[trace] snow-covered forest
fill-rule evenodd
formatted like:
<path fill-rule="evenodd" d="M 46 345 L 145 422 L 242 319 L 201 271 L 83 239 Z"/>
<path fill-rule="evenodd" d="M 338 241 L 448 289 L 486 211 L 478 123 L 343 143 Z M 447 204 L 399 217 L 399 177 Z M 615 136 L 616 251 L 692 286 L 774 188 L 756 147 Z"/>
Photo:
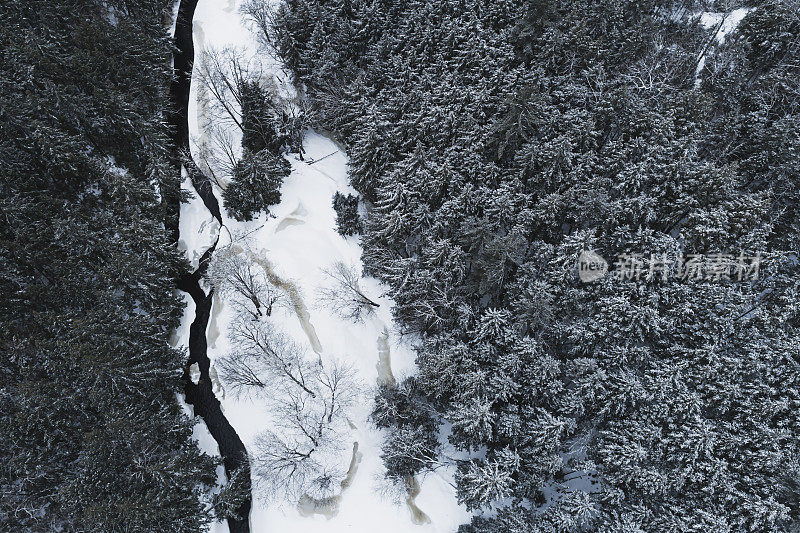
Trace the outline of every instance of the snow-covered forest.
<path fill-rule="evenodd" d="M 0 531 L 284 533 L 800 532 L 800 4 L 797 0 L 407 0 L 8 0 L 0 6 L 0 288 Z"/>

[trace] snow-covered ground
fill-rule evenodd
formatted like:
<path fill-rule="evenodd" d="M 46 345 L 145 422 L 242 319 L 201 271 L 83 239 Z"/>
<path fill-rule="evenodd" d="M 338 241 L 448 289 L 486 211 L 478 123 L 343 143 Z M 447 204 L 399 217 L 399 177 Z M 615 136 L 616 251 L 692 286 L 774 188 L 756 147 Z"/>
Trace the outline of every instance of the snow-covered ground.
<path fill-rule="evenodd" d="M 210 214 L 198 199 L 181 208 L 181 240 L 190 260 L 195 260 L 215 240 L 219 229 L 219 249 L 246 234 L 249 247 L 282 281 L 295 286 L 308 315 L 298 312 L 298 305 L 279 307 L 269 319 L 292 337 L 326 356 L 352 364 L 366 388 L 364 399 L 349 417 L 353 426 L 346 448 L 357 442 L 361 459 L 352 482 L 343 492 L 337 509 L 326 516 L 298 508 L 296 501 L 265 501 L 255 492 L 250 522 L 253 533 L 266 532 L 452 532 L 470 516 L 456 501 L 451 470 L 443 469 L 420 479 L 420 491 L 414 502 L 430 520 L 418 526 L 404 495 L 399 498 L 386 494 L 380 451 L 383 434 L 367 420 L 372 404 L 371 390 L 378 382 L 380 352 L 398 380 L 414 372 L 414 353 L 409 340 L 397 336 L 391 315 L 392 301 L 383 295 L 385 288 L 374 278 L 361 278 L 363 291 L 381 307 L 358 323 L 340 319 L 316 303 L 317 290 L 328 282 L 322 270 L 339 260 L 361 269 L 361 250 L 356 237 L 342 238 L 335 230 L 335 213 L 331 203 L 334 192 L 355 193 L 348 183 L 347 158 L 330 139 L 310 130 L 304 137 L 305 161 L 300 161 L 296 154 L 288 155 L 293 170 L 281 189 L 282 202 L 270 209 L 274 213 L 243 224 L 225 217 L 222 230 L 209 222 Z M 273 74 L 282 91 L 291 94 L 286 75 L 275 61 L 257 50 L 257 43 L 242 23 L 237 0 L 200 0 L 195 17 L 196 63 L 202 60 L 203 49 L 237 47 L 246 58 L 261 58 L 263 69 Z M 271 415 L 263 400 L 239 398 L 225 391 L 223 382 L 217 392 L 225 414 L 250 451 L 256 436 L 271 426 Z M 225 356 L 230 349 L 226 332 L 235 313 L 220 296 L 215 298 L 207 331 L 211 361 Z M 207 148 L 201 126 L 205 121 L 202 88 L 194 80 L 189 111 L 193 153 Z M 176 344 L 187 344 L 188 326 L 194 314 L 190 305 L 175 339 Z M 215 453 L 204 426 L 195 430 L 201 448 L 208 453 Z M 213 525 L 212 531 L 227 531 L 225 522 Z"/>

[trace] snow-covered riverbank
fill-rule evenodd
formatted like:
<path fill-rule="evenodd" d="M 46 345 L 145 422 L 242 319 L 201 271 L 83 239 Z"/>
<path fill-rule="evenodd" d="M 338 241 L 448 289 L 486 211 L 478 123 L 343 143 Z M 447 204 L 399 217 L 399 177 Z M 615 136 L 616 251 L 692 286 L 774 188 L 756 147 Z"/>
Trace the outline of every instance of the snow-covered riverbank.
<path fill-rule="evenodd" d="M 294 304 L 277 308 L 269 319 L 292 337 L 326 356 L 351 364 L 366 387 L 364 399 L 351 414 L 352 431 L 346 447 L 350 455 L 354 441 L 358 443 L 358 460 L 335 508 L 319 513 L 294 501 L 265 501 L 255 494 L 250 521 L 253 532 L 307 532 L 372 531 L 399 532 L 424 531 L 451 532 L 468 519 L 468 513 L 456 503 L 451 475 L 446 469 L 421 479 L 415 502 L 418 510 L 407 504 L 405 494 L 386 494 L 380 451 L 383 434 L 367 421 L 372 404 L 372 389 L 391 372 L 398 380 L 414 372 L 414 353 L 408 340 L 397 337 L 391 314 L 392 301 L 382 295 L 385 290 L 374 278 L 362 278 L 361 287 L 381 307 L 358 323 L 342 320 L 315 303 L 317 290 L 327 283 L 323 270 L 338 260 L 360 269 L 361 250 L 356 237 L 342 238 L 335 230 L 335 213 L 331 203 L 334 192 L 355 193 L 348 183 L 346 157 L 331 140 L 310 130 L 304 137 L 305 162 L 294 154 L 287 155 L 293 170 L 281 188 L 281 203 L 271 209 L 273 217 L 263 215 L 245 224 L 225 217 L 218 248 L 245 234 L 256 257 L 268 265 L 273 275 L 296 289 Z M 291 93 L 286 73 L 271 58 L 257 52 L 256 42 L 243 26 L 237 3 L 200 0 L 195 17 L 196 62 L 201 62 L 204 49 L 234 47 L 247 59 L 259 57 L 264 73 L 272 73 L 280 90 Z M 216 388 L 224 413 L 250 451 L 257 435 L 272 425 L 271 415 L 263 400 L 237 397 L 225 392 L 223 383 Z M 181 239 L 190 260 L 200 256 L 216 237 L 216 230 L 201 202 L 195 200 L 181 209 Z M 235 313 L 222 298 L 215 297 L 207 331 L 209 357 L 214 361 L 231 351 L 226 333 Z M 204 142 L 204 108 L 201 84 L 193 82 L 189 113 L 192 152 L 210 149 Z M 214 531 L 226 531 L 226 524 L 215 524 Z M 189 311 L 184 320 L 193 319 Z"/>

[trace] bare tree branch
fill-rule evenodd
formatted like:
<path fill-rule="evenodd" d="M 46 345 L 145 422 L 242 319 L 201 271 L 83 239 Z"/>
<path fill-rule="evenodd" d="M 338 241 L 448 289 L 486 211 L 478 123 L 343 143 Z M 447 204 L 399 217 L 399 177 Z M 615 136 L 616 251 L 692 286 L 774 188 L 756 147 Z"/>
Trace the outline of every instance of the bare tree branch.
<path fill-rule="evenodd" d="M 317 498 L 328 497 L 340 487 L 347 471 L 346 442 L 345 437 L 348 431 L 348 412 L 362 395 L 352 368 L 331 361 L 327 366 L 315 365 L 307 383 L 314 389 L 313 395 L 303 388 L 286 387 L 272 409 L 276 422 L 275 431 L 266 431 L 258 437 L 255 448 L 254 461 L 254 475 L 266 497 L 287 493 L 297 498 L 305 494 Z"/>
<path fill-rule="evenodd" d="M 255 321 L 265 315 L 270 316 L 274 307 L 285 299 L 283 292 L 269 282 L 266 272 L 259 266 L 253 263 L 246 254 L 238 253 L 231 247 L 218 249 L 210 265 L 207 276 L 210 282 L 219 292 L 222 296 L 233 300 L 233 305 L 240 310 L 248 313 Z"/>
<path fill-rule="evenodd" d="M 343 262 L 338 261 L 329 268 L 323 270 L 327 277 L 330 284 L 319 290 L 317 299 L 320 304 L 343 318 L 358 321 L 365 314 L 370 313 L 380 305 L 368 297 L 361 288 L 359 283 L 360 275 L 356 268 Z"/>

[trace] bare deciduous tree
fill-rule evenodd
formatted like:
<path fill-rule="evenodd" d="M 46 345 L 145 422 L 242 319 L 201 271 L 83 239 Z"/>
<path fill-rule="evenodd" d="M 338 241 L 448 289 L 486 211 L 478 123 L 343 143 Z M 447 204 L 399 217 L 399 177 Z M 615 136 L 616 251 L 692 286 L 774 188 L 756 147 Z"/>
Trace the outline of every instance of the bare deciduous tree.
<path fill-rule="evenodd" d="M 280 434 L 270 431 L 265 431 L 256 438 L 254 454 L 253 474 L 261 496 L 267 499 L 280 495 L 298 499 L 304 494 L 324 497 L 332 492 L 344 477 L 345 473 L 342 463 L 323 456 L 322 449 L 329 455 L 342 451 L 342 444 L 335 439 L 315 444 L 303 434 L 298 438 L 294 435 Z"/>
<path fill-rule="evenodd" d="M 206 149 L 197 156 L 202 162 L 217 185 L 223 190 L 225 189 L 234 175 L 235 170 L 240 158 L 238 146 L 240 141 L 232 134 L 230 130 L 219 123 L 211 120 L 204 127 L 208 139 Z"/>
<path fill-rule="evenodd" d="M 217 362 L 218 373 L 228 388 L 238 395 L 248 395 L 260 392 L 278 381 L 289 381 L 313 397 L 317 394 L 312 388 L 318 362 L 309 362 L 306 357 L 308 349 L 293 341 L 269 323 L 262 320 L 253 320 L 244 314 L 234 318 L 229 334 L 233 349 L 231 353 Z"/>
<path fill-rule="evenodd" d="M 203 119 L 202 128 L 209 140 L 208 148 L 197 155 L 218 185 L 224 189 L 233 176 L 240 157 L 239 138 L 235 134 L 236 130 L 243 131 L 242 104 L 242 88 L 246 80 L 253 75 L 240 59 L 240 55 L 231 49 L 209 49 L 204 51 L 197 64 L 196 70 L 201 88 L 207 101 L 209 112 Z"/>
<path fill-rule="evenodd" d="M 327 277 L 330 284 L 319 289 L 317 299 L 319 303 L 343 318 L 358 321 L 365 314 L 371 312 L 380 305 L 368 297 L 359 286 L 360 274 L 356 268 L 338 260 L 329 268 L 323 270 Z"/>
<path fill-rule="evenodd" d="M 353 369 L 333 359 L 324 361 L 321 356 L 312 356 L 308 347 L 294 341 L 269 322 L 260 311 L 265 305 L 265 295 L 271 287 L 264 271 L 239 247 L 218 250 L 209 277 L 216 286 L 246 303 L 234 319 L 228 331 L 232 349 L 229 355 L 214 362 L 220 379 L 230 391 L 237 395 L 259 395 L 266 392 L 275 419 L 274 427 L 260 435 L 256 443 L 253 472 L 264 496 L 285 495 L 323 498 L 338 490 L 347 474 L 346 434 L 349 430 L 348 412 L 361 396 L 361 389 Z M 351 274 L 356 277 L 340 277 L 355 283 L 352 287 L 358 289 L 356 274 Z M 341 276 L 351 276 L 345 271 Z"/>
<path fill-rule="evenodd" d="M 347 413 L 360 396 L 360 392 L 353 369 L 333 361 L 325 365 L 316 365 L 308 383 L 313 390 L 313 394 L 303 388 L 287 383 L 273 409 L 277 422 L 275 431 L 266 431 L 257 438 L 254 459 L 254 474 L 265 495 L 288 494 L 298 498 L 304 494 L 317 498 L 327 497 L 340 487 L 347 471 L 347 449 L 345 438 L 348 430 Z"/>
<path fill-rule="evenodd" d="M 265 315 L 270 316 L 274 307 L 286 298 L 281 290 L 275 287 L 270 283 L 264 270 L 258 265 L 254 264 L 246 254 L 237 252 L 232 247 L 220 248 L 215 254 L 207 274 L 209 281 L 222 296 L 230 299 L 233 306 L 240 312 L 246 313 L 256 320 Z"/>
<path fill-rule="evenodd" d="M 221 50 L 209 49 L 204 52 L 202 60 L 198 66 L 199 81 L 209 94 L 215 120 L 232 123 L 241 130 L 243 129 L 242 118 L 242 88 L 246 80 L 259 76 L 261 72 L 253 72 L 251 67 L 242 63 L 240 58 L 242 54 L 233 49 L 227 48 Z"/>
<path fill-rule="evenodd" d="M 281 98 L 273 74 L 266 75 L 259 61 L 245 63 L 241 61 L 242 54 L 230 47 L 219 50 L 209 49 L 205 51 L 197 68 L 200 83 L 207 94 L 210 112 L 203 126 L 211 141 L 210 149 L 203 154 L 203 160 L 219 184 L 224 187 L 225 179 L 230 180 L 241 156 L 238 146 L 239 140 L 231 131 L 263 132 L 264 143 L 270 145 L 273 141 L 270 131 L 275 129 L 281 142 L 293 150 L 297 150 L 302 160 L 302 138 L 304 119 L 308 112 L 307 103 L 297 98 Z M 257 115 L 243 116 L 243 106 L 254 85 L 259 87 L 270 97 L 263 101 L 268 111 L 263 116 Z"/>
<path fill-rule="evenodd" d="M 241 12 L 254 27 L 258 39 L 263 48 L 267 50 L 273 50 L 276 40 L 276 34 L 277 22 L 275 19 L 275 6 L 270 3 L 263 0 L 245 0 L 241 7 Z"/>

